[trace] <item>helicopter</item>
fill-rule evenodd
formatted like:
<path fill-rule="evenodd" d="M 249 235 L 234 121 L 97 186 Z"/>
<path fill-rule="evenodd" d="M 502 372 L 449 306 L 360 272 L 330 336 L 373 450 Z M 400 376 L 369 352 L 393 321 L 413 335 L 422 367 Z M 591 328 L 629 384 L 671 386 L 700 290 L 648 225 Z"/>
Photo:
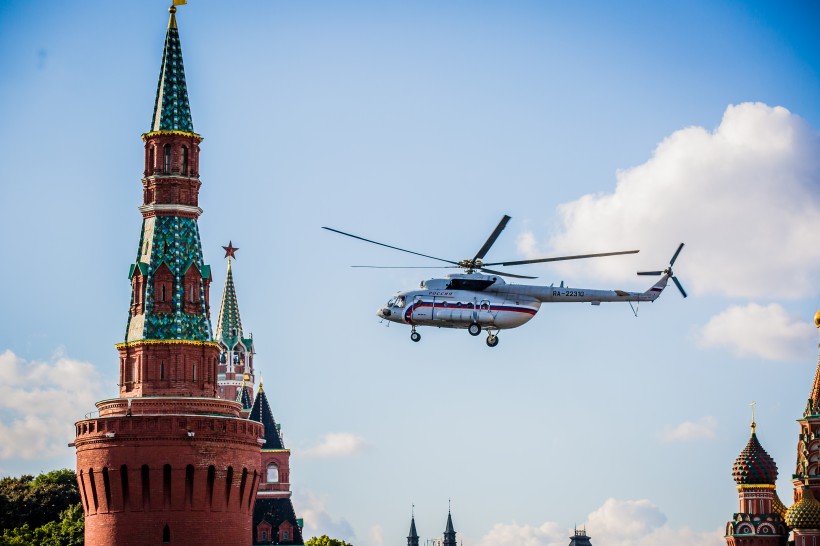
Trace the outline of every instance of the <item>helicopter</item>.
<path fill-rule="evenodd" d="M 499 344 L 498 332 L 518 327 L 530 321 L 538 311 L 542 303 L 571 302 L 588 302 L 595 306 L 605 302 L 653 302 L 659 297 L 671 279 L 685 299 L 688 295 L 671 269 L 684 246 L 681 242 L 665 270 L 637 272 L 638 275 L 661 276 L 659 280 L 644 292 L 574 288 L 566 286 L 545 286 L 507 283 L 502 277 L 526 279 L 538 278 L 491 269 L 496 266 L 509 266 L 592 258 L 639 253 L 633 250 L 511 261 L 483 262 L 484 258 L 512 217 L 505 215 L 473 258 L 456 261 L 436 257 L 375 241 L 332 228 L 323 226 L 326 230 L 381 246 L 450 264 L 445 266 L 351 266 L 371 268 L 459 268 L 465 272 L 421 281 L 419 289 L 398 292 L 376 311 L 377 316 L 386 321 L 410 325 L 412 342 L 420 341 L 419 326 L 433 326 L 443 328 L 466 329 L 471 336 L 479 336 L 483 330 L 487 332 L 486 344 L 491 348 Z"/>

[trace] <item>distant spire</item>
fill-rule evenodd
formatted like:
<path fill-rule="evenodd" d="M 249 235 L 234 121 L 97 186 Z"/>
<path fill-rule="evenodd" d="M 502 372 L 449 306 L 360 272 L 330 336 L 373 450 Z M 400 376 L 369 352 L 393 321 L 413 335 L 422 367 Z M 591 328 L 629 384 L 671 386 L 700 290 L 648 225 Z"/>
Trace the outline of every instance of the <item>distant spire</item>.
<path fill-rule="evenodd" d="M 241 387 L 237 392 L 236 400 L 235 401 L 241 404 L 243 411 L 249 411 L 252 409 L 253 403 L 246 384 L 246 374 L 243 374 L 243 378 Z"/>
<path fill-rule="evenodd" d="M 450 501 L 448 498 L 448 515 L 447 519 L 446 528 L 444 532 L 443 546 L 457 546 L 456 537 L 456 532 L 453 525 L 450 506 Z"/>
<path fill-rule="evenodd" d="M 228 266 L 226 279 L 215 332 L 215 340 L 223 342 L 230 351 L 239 341 L 243 339 L 243 333 L 240 315 L 231 266 L 231 260 L 228 258 Z M 229 242 L 229 246 L 234 253 L 236 249 L 235 250 Z M 225 256 L 228 257 L 227 251 Z"/>
<path fill-rule="evenodd" d="M 185 78 L 181 46 L 175 13 L 177 9 L 173 6 L 169 8 L 170 16 L 164 47 L 162 62 L 150 131 L 180 131 L 190 133 L 194 133 Z"/>
<path fill-rule="evenodd" d="M 419 537 L 417 533 L 416 528 L 414 517 L 414 505 L 411 505 L 411 524 L 409 534 L 407 538 L 407 546 L 419 546 Z"/>

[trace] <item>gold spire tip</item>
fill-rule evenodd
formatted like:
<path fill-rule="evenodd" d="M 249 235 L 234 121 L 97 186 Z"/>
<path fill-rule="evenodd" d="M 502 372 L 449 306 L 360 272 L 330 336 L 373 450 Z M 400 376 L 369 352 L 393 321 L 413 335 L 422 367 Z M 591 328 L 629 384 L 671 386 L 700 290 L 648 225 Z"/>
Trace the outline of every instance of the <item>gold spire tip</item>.
<path fill-rule="evenodd" d="M 755 408 L 756 402 L 752 401 L 750 405 L 751 407 L 752 416 L 751 427 L 752 434 L 756 433 L 755 432 L 756 427 L 755 416 Z"/>

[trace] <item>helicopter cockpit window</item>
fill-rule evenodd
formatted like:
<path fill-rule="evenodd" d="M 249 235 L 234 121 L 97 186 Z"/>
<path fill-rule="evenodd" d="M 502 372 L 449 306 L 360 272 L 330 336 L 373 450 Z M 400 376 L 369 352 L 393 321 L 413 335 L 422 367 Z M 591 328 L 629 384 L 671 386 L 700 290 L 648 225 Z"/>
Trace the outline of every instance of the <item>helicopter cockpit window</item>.
<path fill-rule="evenodd" d="M 395 296 L 388 301 L 386 305 L 387 307 L 391 307 L 394 306 L 395 303 L 397 298 Z"/>
<path fill-rule="evenodd" d="M 401 296 L 397 297 L 394 306 L 400 308 L 404 308 L 405 304 L 405 300 L 404 296 Z"/>

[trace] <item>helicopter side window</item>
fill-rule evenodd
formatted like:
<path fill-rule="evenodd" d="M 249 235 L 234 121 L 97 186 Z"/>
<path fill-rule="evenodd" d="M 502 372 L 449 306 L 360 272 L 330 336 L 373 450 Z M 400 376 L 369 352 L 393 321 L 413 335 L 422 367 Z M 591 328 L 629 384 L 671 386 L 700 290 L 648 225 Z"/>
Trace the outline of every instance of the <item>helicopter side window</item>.
<path fill-rule="evenodd" d="M 395 303 L 394 302 L 395 307 L 402 308 L 404 308 L 405 304 L 405 299 L 403 296 L 399 296 L 398 298 L 397 296 Z"/>

